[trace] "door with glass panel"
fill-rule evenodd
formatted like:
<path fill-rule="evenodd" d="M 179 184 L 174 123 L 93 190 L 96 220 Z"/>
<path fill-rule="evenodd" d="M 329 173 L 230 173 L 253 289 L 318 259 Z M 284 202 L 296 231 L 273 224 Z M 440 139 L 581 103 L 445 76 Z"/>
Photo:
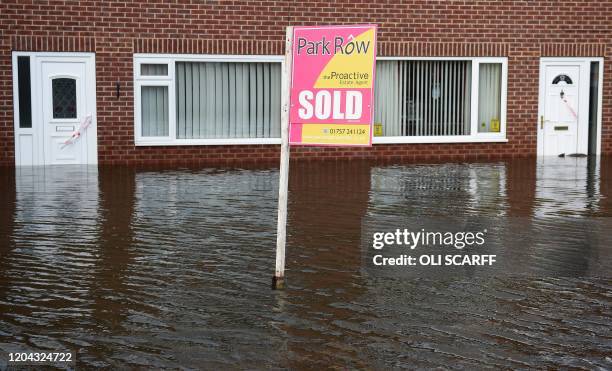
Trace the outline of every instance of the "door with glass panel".
<path fill-rule="evenodd" d="M 76 164 L 97 164 L 97 143 L 95 119 L 95 74 L 94 55 L 90 53 L 18 53 L 24 55 L 14 55 L 15 97 L 16 123 L 15 127 L 16 165 L 53 165 Z"/>
<path fill-rule="evenodd" d="M 86 163 L 87 151 L 86 141 L 81 138 L 75 141 L 71 139 L 79 129 L 80 121 L 85 119 L 87 109 L 85 79 L 86 67 L 83 62 L 70 63 L 49 61 L 41 61 L 43 109 L 44 141 L 45 164 L 75 164 Z M 86 136 L 86 132 L 79 135 Z"/>
<path fill-rule="evenodd" d="M 540 153 L 545 156 L 569 155 L 578 153 L 587 154 L 588 138 L 588 117 L 589 113 L 588 100 L 588 63 L 576 61 L 542 61 L 541 73 L 540 115 L 538 125 L 541 136 Z"/>

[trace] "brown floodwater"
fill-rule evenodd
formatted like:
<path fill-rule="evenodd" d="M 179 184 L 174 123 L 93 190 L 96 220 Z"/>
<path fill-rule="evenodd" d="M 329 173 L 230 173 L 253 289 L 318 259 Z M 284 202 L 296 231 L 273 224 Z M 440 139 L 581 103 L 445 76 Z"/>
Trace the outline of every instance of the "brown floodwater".
<path fill-rule="evenodd" d="M 6 352 L 76 350 L 77 367 L 218 369 L 225 368 L 357 368 L 364 369 L 412 368 L 547 368 L 612 369 L 612 222 L 612 159 L 565 158 L 542 161 L 528 159 L 494 162 L 406 165 L 380 165 L 360 162 L 298 163 L 291 165 L 287 249 L 287 290 L 269 290 L 274 267 L 278 171 L 274 168 L 216 169 L 181 169 L 66 167 L 0 170 L 0 353 L 0 369 L 6 368 Z M 476 229 L 485 226 L 491 230 L 487 240 L 500 259 L 495 269 L 465 268 L 452 275 L 426 269 L 414 275 L 405 267 L 382 268 L 372 264 L 371 232 L 386 229 L 457 225 Z"/>

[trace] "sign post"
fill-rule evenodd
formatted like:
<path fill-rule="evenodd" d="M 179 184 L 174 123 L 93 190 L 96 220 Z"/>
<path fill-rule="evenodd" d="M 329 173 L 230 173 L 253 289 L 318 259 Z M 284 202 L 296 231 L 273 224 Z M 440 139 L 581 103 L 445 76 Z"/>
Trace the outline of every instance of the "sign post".
<path fill-rule="evenodd" d="M 289 151 L 289 115 L 290 93 L 292 58 L 292 47 L 293 27 L 287 27 L 285 42 L 285 59 L 283 67 L 281 82 L 282 88 L 281 97 L 282 101 L 281 120 L 281 146 L 280 163 L 279 186 L 278 208 L 277 229 L 277 241 L 276 254 L 275 273 L 272 284 L 272 289 L 284 289 L 284 283 L 285 256 L 286 236 L 287 207 L 288 195 Z"/>
<path fill-rule="evenodd" d="M 272 288 L 277 289 L 283 288 L 285 284 L 284 278 L 287 208 L 289 157 L 289 145 L 324 146 L 371 146 L 373 133 L 372 128 L 374 101 L 373 92 L 374 88 L 376 45 L 376 25 L 344 25 L 342 26 L 319 26 L 287 27 L 286 36 L 285 63 L 283 67 L 282 86 L 281 147 L 276 265 Z"/>

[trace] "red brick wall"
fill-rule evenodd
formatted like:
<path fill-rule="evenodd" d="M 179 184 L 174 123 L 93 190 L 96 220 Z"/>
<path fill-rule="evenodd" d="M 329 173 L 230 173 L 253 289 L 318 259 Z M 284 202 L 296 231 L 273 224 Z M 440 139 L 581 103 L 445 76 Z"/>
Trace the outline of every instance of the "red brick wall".
<path fill-rule="evenodd" d="M 12 165 L 14 161 L 11 51 L 95 51 L 97 72 L 97 108 L 100 163 L 196 162 L 274 161 L 278 158 L 278 146 L 225 146 L 135 147 L 133 143 L 133 94 L 132 53 L 139 52 L 249 54 L 283 54 L 284 27 L 288 25 L 375 23 L 379 25 L 379 54 L 384 55 L 419 56 L 507 56 L 509 60 L 507 122 L 508 143 L 472 144 L 425 144 L 379 145 L 366 149 L 324 148 L 293 148 L 293 158 L 329 158 L 352 157 L 400 160 L 459 159 L 534 155 L 536 151 L 539 57 L 544 56 L 605 56 L 602 152 L 612 153 L 612 49 L 612 1 L 505 1 L 407 0 L 398 5 L 396 1 L 346 0 L 334 2 L 309 1 L 303 2 L 195 0 L 184 0 L 169 4 L 165 1 L 47 1 L 3 0 L 0 4 L 0 164 Z M 122 85 L 122 97 L 115 99 L 115 84 L 118 80 Z"/>

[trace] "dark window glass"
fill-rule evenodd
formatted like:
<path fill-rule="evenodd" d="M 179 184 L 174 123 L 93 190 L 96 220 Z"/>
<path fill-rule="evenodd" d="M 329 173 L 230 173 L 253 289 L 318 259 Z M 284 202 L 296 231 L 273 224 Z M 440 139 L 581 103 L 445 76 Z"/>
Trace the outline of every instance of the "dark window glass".
<path fill-rule="evenodd" d="M 69 78 L 57 78 L 52 80 L 53 119 L 77 118 L 76 86 L 76 80 Z"/>
<path fill-rule="evenodd" d="M 573 83 L 572 79 L 568 76 L 564 74 L 560 74 L 554 78 L 552 84 L 557 84 L 561 82 L 564 82 L 569 85 L 573 84 Z"/>
<path fill-rule="evenodd" d="M 599 62 L 591 62 L 590 81 L 589 110 L 589 126 L 588 149 L 588 154 L 596 154 L 597 138 L 598 109 L 599 79 Z"/>
<path fill-rule="evenodd" d="M 32 128 L 31 100 L 31 88 L 30 65 L 30 57 L 26 56 L 17 56 L 18 90 L 19 116 L 19 124 L 20 128 Z"/>

